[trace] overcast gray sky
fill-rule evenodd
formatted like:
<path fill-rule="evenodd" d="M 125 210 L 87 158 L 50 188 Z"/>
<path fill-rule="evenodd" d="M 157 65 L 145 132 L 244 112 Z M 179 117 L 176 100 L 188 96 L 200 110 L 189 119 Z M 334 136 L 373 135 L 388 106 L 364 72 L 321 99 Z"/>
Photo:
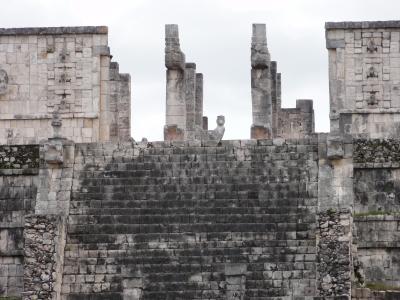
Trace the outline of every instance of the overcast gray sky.
<path fill-rule="evenodd" d="M 146 137 L 150 140 L 161 140 L 165 116 L 164 23 L 179 23 L 181 46 L 188 60 L 197 63 L 197 71 L 204 73 L 204 114 L 209 117 L 209 127 L 214 128 L 216 116 L 222 114 L 226 116 L 226 126 L 225 139 L 249 138 L 251 118 L 250 71 L 250 43 L 252 23 L 266 23 L 268 44 L 272 59 L 278 61 L 278 71 L 282 73 L 282 98 L 284 107 L 294 107 L 296 98 L 313 98 L 317 131 L 329 131 L 328 108 L 329 104 L 327 52 L 325 48 L 324 21 L 388 20 L 399 19 L 400 1 L 395 0 L 214 0 L 13 0 L 2 6 L 0 13 L 0 27 L 72 26 L 91 25 L 107 25 L 109 29 L 109 44 L 115 61 L 120 62 L 120 71 L 132 75 L 132 134 L 135 139 Z"/>

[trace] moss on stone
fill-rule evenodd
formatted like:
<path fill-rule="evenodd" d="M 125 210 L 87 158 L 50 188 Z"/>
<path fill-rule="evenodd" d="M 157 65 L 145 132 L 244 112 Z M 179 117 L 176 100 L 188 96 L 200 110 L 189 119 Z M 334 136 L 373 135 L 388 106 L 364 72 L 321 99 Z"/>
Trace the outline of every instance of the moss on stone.
<path fill-rule="evenodd" d="M 367 282 L 365 286 L 371 290 L 376 291 L 388 291 L 392 290 L 396 291 L 400 291 L 400 287 L 398 287 L 387 285 L 383 283 L 375 282 Z"/>
<path fill-rule="evenodd" d="M 380 211 L 370 211 L 366 212 L 360 213 L 355 213 L 354 216 L 355 217 L 375 216 L 388 215 L 400 215 L 400 212 L 381 211 Z"/>

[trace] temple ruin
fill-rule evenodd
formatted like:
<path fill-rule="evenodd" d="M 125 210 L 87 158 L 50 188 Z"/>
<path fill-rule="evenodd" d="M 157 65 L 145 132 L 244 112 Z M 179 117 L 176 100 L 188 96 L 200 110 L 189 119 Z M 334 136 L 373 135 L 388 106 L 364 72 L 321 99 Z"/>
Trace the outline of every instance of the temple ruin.
<path fill-rule="evenodd" d="M 249 98 L 252 104 L 252 123 L 248 140 L 224 140 L 225 116 L 218 116 L 216 129 L 210 130 L 203 108 L 203 83 L 208 77 L 197 72 L 195 63 L 187 61 L 180 47 L 178 25 L 170 24 L 165 26 L 166 114 L 163 141 L 134 141 L 131 137 L 131 115 L 130 75 L 119 73 L 118 63 L 112 61 L 106 27 L 9 28 L 0 30 L 0 299 L 112 300 L 201 299 L 257 300 L 331 300 L 348 299 L 365 300 L 400 299 L 400 21 L 373 22 L 327 22 L 325 26 L 329 63 L 330 133 L 315 133 L 313 103 L 310 99 L 297 99 L 296 108 L 282 108 L 281 77 L 268 49 L 266 25 L 253 23 L 251 42 Z"/>

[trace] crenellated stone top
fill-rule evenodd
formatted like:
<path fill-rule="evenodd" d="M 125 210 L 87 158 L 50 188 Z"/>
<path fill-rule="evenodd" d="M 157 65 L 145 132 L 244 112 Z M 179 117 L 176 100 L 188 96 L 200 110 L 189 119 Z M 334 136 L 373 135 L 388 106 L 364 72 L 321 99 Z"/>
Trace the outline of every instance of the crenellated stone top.
<path fill-rule="evenodd" d="M 265 24 L 253 24 L 252 31 L 253 31 L 252 35 L 251 50 L 251 66 L 254 68 L 268 68 L 270 64 L 270 56 L 267 45 L 266 30 Z"/>
<path fill-rule="evenodd" d="M 174 24 L 166 24 L 165 27 L 165 66 L 169 69 L 176 69 L 185 70 L 185 57 L 184 53 L 180 49 L 178 25 Z"/>
<path fill-rule="evenodd" d="M 79 26 L 77 27 L 39 27 L 17 28 L 0 28 L 0 35 L 52 35 L 73 34 L 108 34 L 108 26 Z"/>
<path fill-rule="evenodd" d="M 352 22 L 348 21 L 338 22 L 326 22 L 325 25 L 325 29 L 367 29 L 388 28 L 400 28 L 400 21 L 398 20 L 391 20 L 389 21 L 364 21 Z"/>

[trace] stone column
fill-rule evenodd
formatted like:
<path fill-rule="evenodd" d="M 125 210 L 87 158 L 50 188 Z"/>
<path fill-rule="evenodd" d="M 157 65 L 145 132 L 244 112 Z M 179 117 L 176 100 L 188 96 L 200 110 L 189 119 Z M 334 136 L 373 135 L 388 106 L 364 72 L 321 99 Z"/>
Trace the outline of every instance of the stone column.
<path fill-rule="evenodd" d="M 110 131 L 110 125 L 112 122 L 112 115 L 110 109 L 110 100 L 109 81 L 110 65 L 111 59 L 109 53 L 100 53 L 100 87 L 99 85 L 100 92 L 100 105 L 99 109 L 100 113 L 99 120 L 99 141 L 109 141 L 111 136 Z"/>
<path fill-rule="evenodd" d="M 277 62 L 275 61 L 271 61 L 270 74 L 271 72 L 271 93 L 272 113 L 272 136 L 276 136 L 277 134 L 278 114 L 278 109 L 280 109 L 281 108 L 277 106 Z"/>
<path fill-rule="evenodd" d="M 195 125 L 198 127 L 202 128 L 203 120 L 203 74 L 199 73 L 196 73 L 196 83 L 195 104 Z"/>
<path fill-rule="evenodd" d="M 318 196 L 316 239 L 317 252 L 316 277 L 316 281 L 317 295 L 323 299 L 339 298 L 344 299 L 350 299 L 351 287 L 352 261 L 353 235 L 352 231 L 353 223 L 351 208 L 354 207 L 352 141 L 344 139 L 343 136 L 335 136 L 331 134 L 318 134 L 319 145 L 318 150 Z"/>
<path fill-rule="evenodd" d="M 266 30 L 265 24 L 253 24 L 253 31 L 251 47 L 251 83 L 252 105 L 252 109 L 253 123 L 251 129 L 251 138 L 257 139 L 270 138 L 272 137 L 272 110 L 270 70 L 270 55 L 267 47 Z"/>
<path fill-rule="evenodd" d="M 185 91 L 186 113 L 186 124 L 185 139 L 189 140 L 193 140 L 195 135 L 195 117 L 196 95 L 196 63 L 185 63 Z"/>
<path fill-rule="evenodd" d="M 164 128 L 164 140 L 184 140 L 184 130 L 186 127 L 186 113 L 185 90 L 185 54 L 180 50 L 178 26 L 174 24 L 167 24 L 165 27 L 165 65 L 167 69 L 166 74 L 166 124 Z"/>
<path fill-rule="evenodd" d="M 207 116 L 203 116 L 202 121 L 202 126 L 203 130 L 208 130 L 208 118 Z"/>
<path fill-rule="evenodd" d="M 75 143 L 58 136 L 49 139 L 40 145 L 40 158 L 39 183 L 34 214 L 25 216 L 25 223 L 24 238 L 25 242 L 24 283 L 23 300 L 52 299 L 57 300 L 61 299 L 61 291 L 65 245 L 66 241 L 66 226 L 69 213 L 73 176 L 73 169 L 75 161 Z M 57 135 L 57 129 L 54 134 Z"/>

